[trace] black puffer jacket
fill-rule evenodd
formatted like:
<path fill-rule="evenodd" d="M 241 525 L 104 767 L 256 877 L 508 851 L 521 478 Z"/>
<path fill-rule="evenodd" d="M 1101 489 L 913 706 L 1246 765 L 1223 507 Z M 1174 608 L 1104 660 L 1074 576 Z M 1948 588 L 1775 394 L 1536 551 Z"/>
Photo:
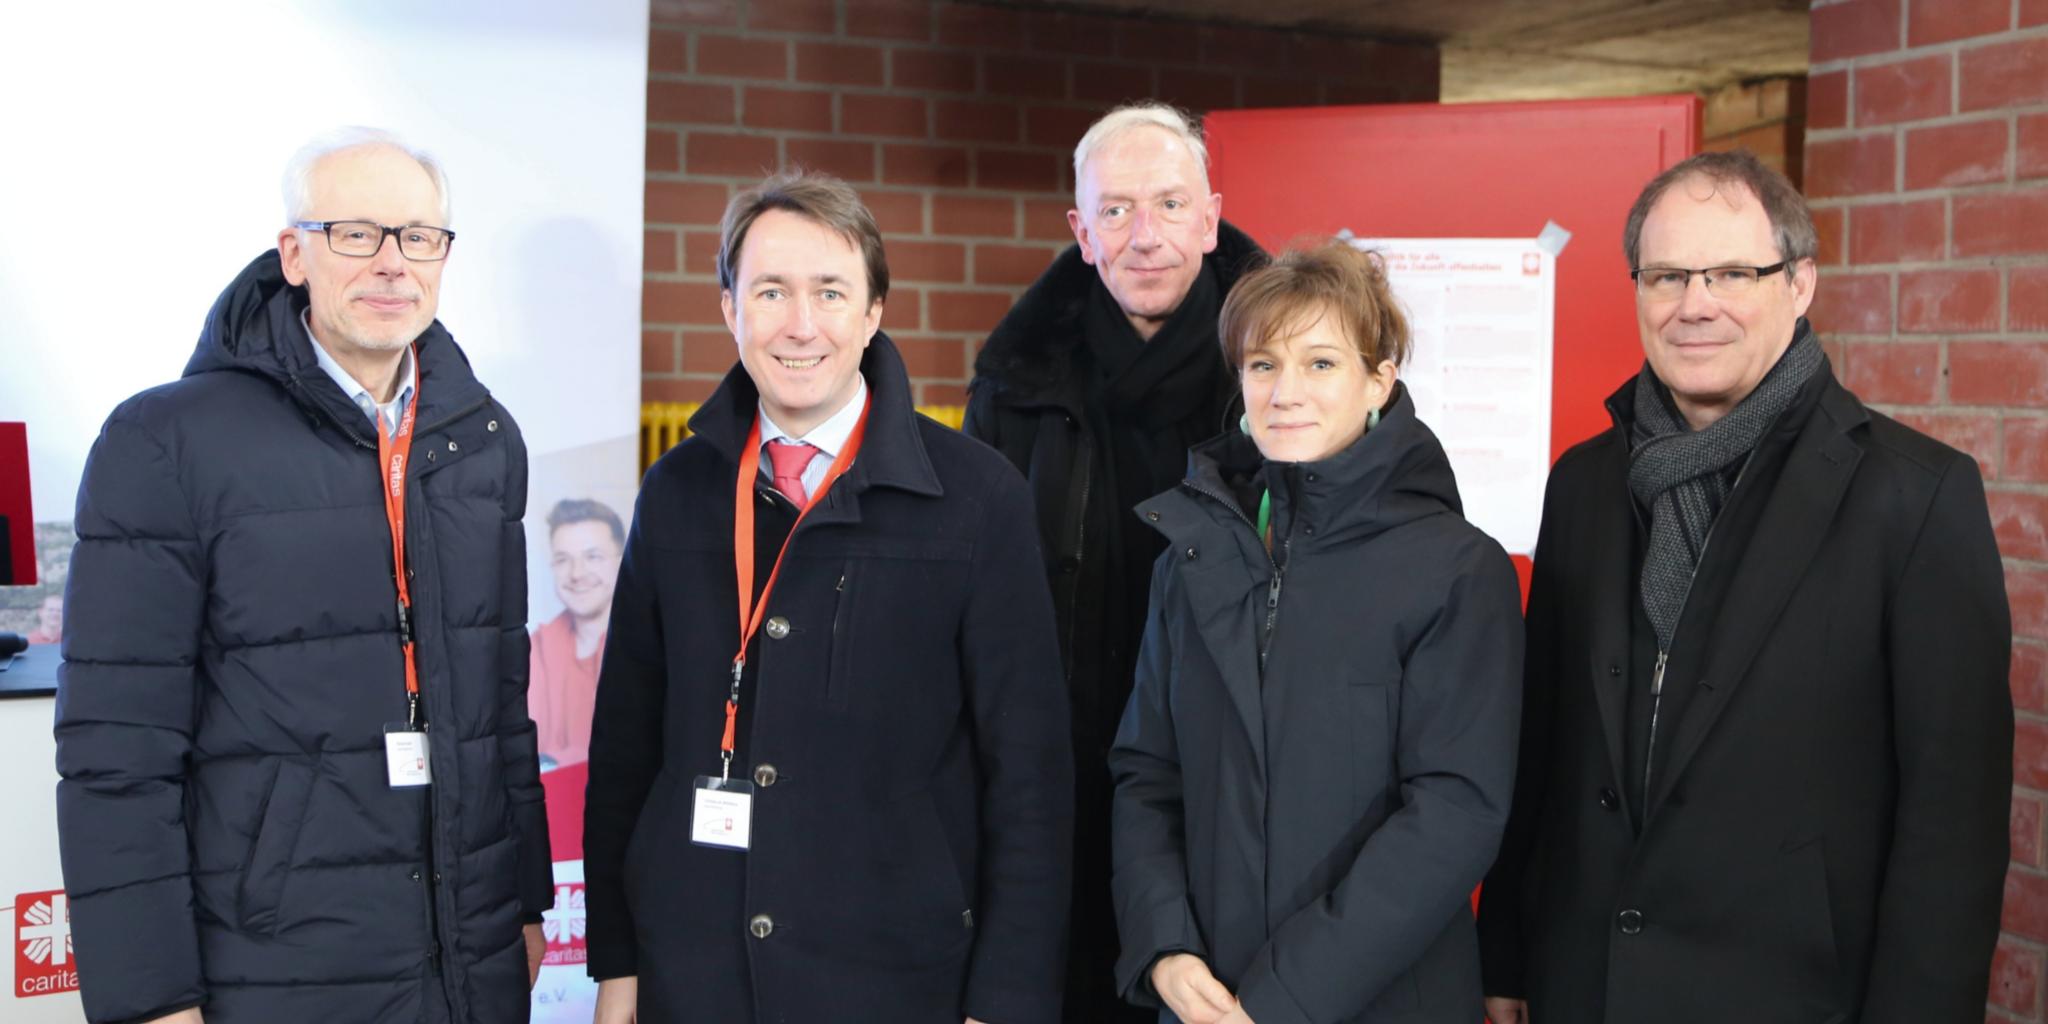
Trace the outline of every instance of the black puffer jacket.
<path fill-rule="evenodd" d="M 1263 463 L 1249 439 L 1235 432 L 1196 449 L 1188 482 L 1140 506 L 1140 516 L 1169 538 L 1154 575 L 1153 603 L 1133 695 L 1113 749 L 1115 894 L 1123 948 L 1117 978 L 1128 997 L 1157 1005 L 1147 973 L 1156 959 L 1173 951 L 1200 955 L 1258 1024 L 1469 1024 L 1482 1016 L 1478 953 L 1468 897 L 1492 860 L 1508 813 L 1515 757 L 1522 642 L 1517 576 L 1501 547 L 1464 519 L 1446 454 L 1402 394 L 1378 426 L 1349 448 L 1318 463 Z M 1270 559 L 1251 522 L 1262 486 L 1272 487 L 1274 550 Z"/>
<path fill-rule="evenodd" d="M 216 302 L 182 380 L 143 392 L 116 408 L 91 452 L 79 495 L 56 720 L 60 841 L 86 1012 L 93 1022 L 130 1021 L 202 1004 L 207 1024 L 416 1021 L 427 998 L 445 999 L 457 1021 L 493 1024 L 528 1019 L 522 919 L 535 919 L 550 896 L 548 842 L 526 691 L 523 441 L 510 415 L 488 394 L 438 321 L 418 341 L 418 422 L 407 492 L 407 527 L 422 694 L 433 741 L 431 790 L 388 786 L 382 730 L 407 716 L 389 535 L 381 501 L 375 429 L 317 364 L 301 320 L 307 293 L 285 283 L 274 251 L 254 260 Z M 445 996 L 427 989 L 436 972 Z"/>

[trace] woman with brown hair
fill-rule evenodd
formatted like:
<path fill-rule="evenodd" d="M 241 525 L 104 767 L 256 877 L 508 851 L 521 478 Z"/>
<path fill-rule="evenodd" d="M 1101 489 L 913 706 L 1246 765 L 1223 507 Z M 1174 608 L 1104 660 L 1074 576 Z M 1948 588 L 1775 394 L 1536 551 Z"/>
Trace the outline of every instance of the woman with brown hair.
<path fill-rule="evenodd" d="M 1163 1006 L 1161 1021 L 1291 1024 L 1400 1021 L 1469 1024 L 1482 1016 L 1478 956 L 1468 898 L 1493 858 L 1509 807 L 1518 719 L 1522 636 L 1517 578 L 1503 549 L 1464 519 L 1449 460 L 1396 378 L 1410 339 L 1378 258 L 1339 241 L 1289 253 L 1238 283 L 1221 310 L 1221 344 L 1246 396 L 1242 429 L 1196 447 L 1183 484 L 1138 506 L 1139 517 L 1170 540 L 1156 570 L 1135 688 L 1113 748 L 1115 897 L 1124 954 L 1117 975 L 1126 999 Z"/>

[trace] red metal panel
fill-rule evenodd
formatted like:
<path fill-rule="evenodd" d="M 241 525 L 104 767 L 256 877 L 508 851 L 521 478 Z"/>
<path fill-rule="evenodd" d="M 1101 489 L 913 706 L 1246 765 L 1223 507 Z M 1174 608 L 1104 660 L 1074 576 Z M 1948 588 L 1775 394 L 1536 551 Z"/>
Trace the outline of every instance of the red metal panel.
<path fill-rule="evenodd" d="M 37 565 L 25 428 L 25 423 L 0 423 L 0 516 L 6 517 L 7 529 L 0 532 L 0 543 L 8 544 L 12 565 L 11 578 L 0 578 L 0 585 L 34 585 L 37 581 Z"/>
<path fill-rule="evenodd" d="M 1223 215 L 1270 249 L 1344 228 L 1367 237 L 1533 237 L 1552 219 L 1574 235 L 1557 263 L 1551 457 L 1608 426 L 1601 400 L 1641 365 L 1642 355 L 1620 237 L 1629 207 L 1647 180 L 1698 150 L 1700 103 L 1694 96 L 1455 105 L 1428 104 L 1216 112 L 1206 118 L 1214 188 L 1224 196 Z"/>

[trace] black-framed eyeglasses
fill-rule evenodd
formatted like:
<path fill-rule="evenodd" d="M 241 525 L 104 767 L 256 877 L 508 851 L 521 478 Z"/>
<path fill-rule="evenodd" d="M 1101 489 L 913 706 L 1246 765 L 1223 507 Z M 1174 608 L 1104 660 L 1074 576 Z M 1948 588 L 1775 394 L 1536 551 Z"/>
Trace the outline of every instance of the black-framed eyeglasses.
<path fill-rule="evenodd" d="M 306 230 L 319 230 L 325 234 L 330 248 L 336 254 L 357 257 L 372 257 L 379 251 L 386 236 L 396 237 L 400 253 L 409 260 L 424 262 L 440 261 L 447 257 L 455 236 L 453 231 L 443 228 L 423 225 L 387 226 L 370 221 L 356 220 L 294 222 L 294 227 Z"/>
<path fill-rule="evenodd" d="M 1785 260 L 1768 266 L 1726 266 L 1702 269 L 1655 267 L 1631 269 L 1630 275 L 1641 295 L 1648 298 L 1663 300 L 1677 299 L 1685 293 L 1692 276 L 1697 275 L 1702 278 L 1709 293 L 1717 297 L 1728 298 L 1747 293 L 1763 278 L 1793 266 L 1795 261 Z"/>

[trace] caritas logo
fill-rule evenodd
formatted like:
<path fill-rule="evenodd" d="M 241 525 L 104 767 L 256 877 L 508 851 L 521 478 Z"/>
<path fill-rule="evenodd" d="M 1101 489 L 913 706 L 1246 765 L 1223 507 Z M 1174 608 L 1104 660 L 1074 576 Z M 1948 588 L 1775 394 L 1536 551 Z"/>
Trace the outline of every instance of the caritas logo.
<path fill-rule="evenodd" d="M 16 998 L 76 991 L 79 985 L 70 932 L 68 901 L 63 890 L 20 894 L 14 904 Z"/>
<path fill-rule="evenodd" d="M 546 941 L 546 950 L 542 961 L 544 965 L 575 965 L 587 962 L 585 898 L 584 883 L 580 880 L 556 885 L 554 906 L 543 913 L 543 934 Z"/>

